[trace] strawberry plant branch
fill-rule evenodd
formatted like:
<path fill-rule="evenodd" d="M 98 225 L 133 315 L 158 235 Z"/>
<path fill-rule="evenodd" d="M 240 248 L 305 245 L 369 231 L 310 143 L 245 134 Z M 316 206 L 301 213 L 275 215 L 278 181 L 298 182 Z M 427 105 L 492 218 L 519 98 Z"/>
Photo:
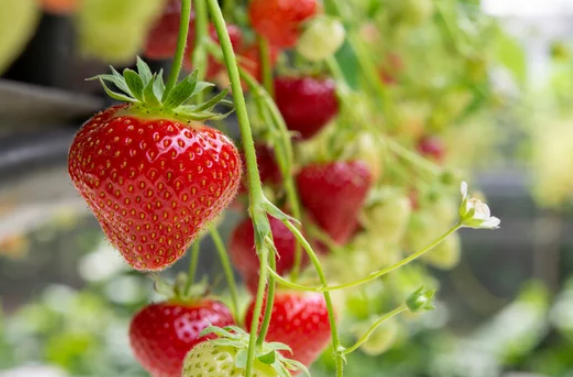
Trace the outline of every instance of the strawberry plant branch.
<path fill-rule="evenodd" d="M 221 46 L 226 67 L 231 83 L 238 121 L 242 139 L 246 165 L 249 194 L 249 211 L 255 230 L 255 243 L 260 262 L 259 279 L 259 284 L 255 301 L 255 305 L 249 338 L 245 377 L 251 377 L 253 373 L 256 352 L 256 346 L 258 323 L 261 314 L 266 287 L 268 259 L 268 248 L 264 241 L 271 233 L 270 225 L 267 216 L 267 211 L 273 207 L 264 196 L 260 179 L 256 158 L 254 142 L 236 59 L 231 42 L 221 10 L 217 0 L 207 0 L 209 9 Z"/>
<path fill-rule="evenodd" d="M 344 348 L 341 344 L 336 324 L 336 320 L 330 292 L 326 291 L 323 291 L 325 301 L 328 312 L 329 321 L 331 329 L 333 347 L 335 355 L 336 373 L 336 377 L 343 377 L 344 359 Z M 283 223 L 293 234 L 302 245 L 306 251 L 319 277 L 320 283 L 327 287 L 328 283 L 324 271 L 316 254 L 308 242 L 304 237 L 297 227 L 293 225 L 290 221 L 283 221 Z"/>
<path fill-rule="evenodd" d="M 197 268 L 199 255 L 200 251 L 200 246 L 201 238 L 197 238 L 193 244 L 191 249 L 190 262 L 186 284 L 184 288 L 185 295 L 189 292 L 194 281 Z"/>
<path fill-rule="evenodd" d="M 191 13 L 191 0 L 181 0 L 181 12 L 179 36 L 178 35 L 177 47 L 165 91 L 163 96 L 163 100 L 167 99 L 171 91 L 177 82 L 181 68 L 186 47 L 186 43 L 189 30 L 189 26 Z"/>
<path fill-rule="evenodd" d="M 233 269 L 231 265 L 227 251 L 223 241 L 215 225 L 210 227 L 210 234 L 213 241 L 217 250 L 227 281 L 231 296 L 232 306 L 233 310 L 234 318 L 239 319 L 240 314 L 238 300 L 238 293 L 235 279 Z"/>
<path fill-rule="evenodd" d="M 265 310 L 264 315 L 259 332 L 257 340 L 257 347 L 261 348 L 263 346 L 269 327 L 273 309 L 276 286 L 276 282 L 275 278 L 271 275 L 269 275 L 268 279 L 267 298 L 265 306 Z M 272 271 L 276 269 L 276 257 L 278 253 L 272 239 L 268 238 L 267 244 L 269 248 L 269 271 Z"/>
<path fill-rule="evenodd" d="M 261 63 L 262 75 L 264 88 L 271 97 L 274 98 L 274 92 L 273 77 L 269 45 L 268 41 L 264 38 L 258 34 L 257 38 Z"/>
<path fill-rule="evenodd" d="M 345 349 L 344 354 L 348 354 L 358 349 L 362 344 L 366 342 L 375 330 L 383 323 L 389 319 L 395 316 L 400 314 L 408 309 L 407 305 L 404 304 L 395 309 L 376 320 L 366 332 L 354 345 L 350 347 Z"/>
<path fill-rule="evenodd" d="M 192 65 L 198 72 L 198 80 L 201 81 L 205 78 L 207 63 L 207 54 L 205 46 L 208 40 L 208 15 L 205 0 L 195 0 L 195 43 L 192 54 Z M 201 92 L 197 97 L 198 104 L 203 101 L 203 93 Z"/>

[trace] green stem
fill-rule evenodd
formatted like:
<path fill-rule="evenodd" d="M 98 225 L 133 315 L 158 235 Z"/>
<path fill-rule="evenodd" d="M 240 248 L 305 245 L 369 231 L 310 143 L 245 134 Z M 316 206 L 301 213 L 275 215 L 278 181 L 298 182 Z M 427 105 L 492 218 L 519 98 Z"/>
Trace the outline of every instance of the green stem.
<path fill-rule="evenodd" d="M 274 99 L 274 91 L 273 76 L 271 60 L 269 45 L 268 41 L 264 38 L 258 34 L 257 38 L 258 42 L 262 73 L 263 83 L 265 89 L 270 96 Z"/>
<path fill-rule="evenodd" d="M 195 0 L 195 34 L 196 32 L 194 48 L 192 54 L 192 62 L 194 69 L 198 69 L 198 81 L 203 81 L 206 75 L 207 63 L 206 44 L 208 36 L 208 15 L 205 0 Z M 203 103 L 203 91 L 197 94 L 197 103 Z"/>
<path fill-rule="evenodd" d="M 336 320 L 330 292 L 324 291 L 323 293 L 328 313 L 334 352 L 335 352 L 336 374 L 337 377 L 343 377 L 343 373 L 344 359 L 343 355 L 344 349 L 341 344 L 336 324 Z M 316 254 L 308 242 L 296 226 L 289 221 L 283 221 L 283 222 L 295 236 L 307 252 L 312 262 L 319 277 L 320 282 L 326 287 L 328 283 L 322 267 Z"/>
<path fill-rule="evenodd" d="M 276 287 L 276 281 L 273 275 L 269 275 L 268 280 L 268 286 L 267 297 L 264 315 L 261 325 L 256 345 L 260 348 L 263 344 L 265 340 L 270 324 L 274 303 L 274 299 Z M 271 241 L 267 243 L 269 247 L 269 265 L 268 272 L 276 270 L 276 258 L 277 252 L 274 244 L 272 240 L 268 240 Z"/>
<path fill-rule="evenodd" d="M 219 255 L 220 259 L 228 284 L 231 296 L 233 310 L 234 316 L 238 319 L 240 314 L 238 300 L 238 292 L 235 279 L 234 274 L 229 258 L 228 254 L 223 241 L 216 227 L 217 226 L 211 226 L 210 231 L 211 236 Z"/>
<path fill-rule="evenodd" d="M 434 248 L 442 242 L 450 235 L 460 229 L 463 225 L 457 224 L 449 230 L 431 244 L 423 249 L 414 253 L 400 261 L 379 271 L 372 273 L 365 278 L 351 282 L 339 285 L 329 286 L 321 282 L 322 286 L 305 286 L 290 282 L 277 275 L 275 271 L 270 271 L 270 274 L 274 276 L 277 282 L 290 288 L 303 291 L 326 292 L 348 288 L 364 284 L 375 280 L 403 266 L 420 257 Z M 313 264 L 318 263 L 318 258 L 313 258 L 309 252 Z M 296 233 L 295 236 L 299 238 Z"/>
<path fill-rule="evenodd" d="M 348 348 L 344 351 L 344 354 L 348 354 L 354 351 L 359 348 L 362 344 L 366 342 L 372 334 L 382 323 L 391 318 L 407 310 L 408 309 L 406 305 L 403 305 L 386 314 L 380 318 L 374 323 L 372 325 L 364 335 L 352 346 Z"/>
<path fill-rule="evenodd" d="M 171 70 L 164 94 L 163 99 L 166 99 L 177 82 L 183 61 L 189 29 L 191 10 L 191 0 L 181 0 L 181 7 L 180 28 L 179 32 L 176 52 L 172 63 Z"/>
<path fill-rule="evenodd" d="M 227 71 L 230 79 L 237 116 L 242 139 L 246 165 L 250 203 L 249 212 L 254 224 L 255 231 L 256 247 L 260 262 L 259 281 L 250 332 L 245 377 L 251 377 L 253 373 L 255 358 L 258 324 L 262 309 L 266 287 L 268 260 L 268 249 L 263 240 L 271 233 L 265 207 L 266 201 L 262 189 L 256 158 L 255 147 L 239 73 L 237 62 L 223 16 L 217 0 L 207 0 L 212 19 L 220 42 Z"/>
<path fill-rule="evenodd" d="M 389 138 L 384 138 L 383 142 L 387 145 L 388 149 L 401 158 L 409 162 L 413 165 L 421 168 L 425 170 L 433 175 L 438 175 L 442 173 L 442 170 L 439 166 L 420 155 L 406 148 L 397 142 Z"/>
<path fill-rule="evenodd" d="M 184 288 L 185 295 L 188 294 L 191 287 L 194 282 L 197 268 L 200 251 L 200 245 L 201 239 L 197 238 L 192 246 L 190 258 L 190 263 L 188 272 L 188 276 L 186 284 Z"/>

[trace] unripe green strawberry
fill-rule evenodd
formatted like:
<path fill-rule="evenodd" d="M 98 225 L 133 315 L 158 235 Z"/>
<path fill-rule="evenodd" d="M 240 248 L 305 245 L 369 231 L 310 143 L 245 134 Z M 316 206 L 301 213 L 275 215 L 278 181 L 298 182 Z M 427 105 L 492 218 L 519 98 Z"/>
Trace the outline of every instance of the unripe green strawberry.
<path fill-rule="evenodd" d="M 89 56 L 96 57 L 107 62 L 128 63 L 134 61 L 136 55 L 144 45 L 147 34 L 151 27 L 156 16 L 160 15 L 164 4 L 164 0 L 82 0 L 78 15 L 79 42 L 83 53 Z"/>
<path fill-rule="evenodd" d="M 388 3 L 389 10 L 394 19 L 409 25 L 416 26 L 421 24 L 428 20 L 434 14 L 434 7 L 433 0 L 395 0 Z"/>
<path fill-rule="evenodd" d="M 22 51 L 28 41 L 33 35 L 37 22 L 39 14 L 39 6 L 37 2 L 28 0 L 24 1 L 20 0 L 2 0 L 0 3 L 0 75 Z"/>
<path fill-rule="evenodd" d="M 402 238 L 407 228 L 412 211 L 411 202 L 409 198 L 403 192 L 396 190 L 384 190 L 379 192 L 379 195 L 374 202 L 363 209 L 360 218 L 361 224 L 370 231 L 374 232 L 378 237 L 396 242 Z"/>
<path fill-rule="evenodd" d="M 461 242 L 459 234 L 456 233 L 449 236 L 441 243 L 432 250 L 425 254 L 422 258 L 425 262 L 434 267 L 444 270 L 449 270 L 457 266 L 461 257 Z"/>
<path fill-rule="evenodd" d="M 343 159 L 354 160 L 360 160 L 364 162 L 369 166 L 372 177 L 372 182 L 377 182 L 383 173 L 383 150 L 372 133 L 366 132 L 362 132 L 353 139 L 345 150 L 343 155 Z"/>
<path fill-rule="evenodd" d="M 334 55 L 344 42 L 346 34 L 345 28 L 341 22 L 330 17 L 324 16 L 319 16 L 312 20 L 308 25 L 303 33 L 300 37 L 297 44 L 297 49 L 300 54 L 308 60 L 317 62 L 325 60 Z"/>
<path fill-rule="evenodd" d="M 380 325 L 360 347 L 361 351 L 370 356 L 377 356 L 389 350 L 395 343 L 398 337 L 399 331 L 399 324 L 393 317 L 392 319 L 387 320 Z M 370 321 L 360 322 L 354 326 L 353 331 L 357 339 L 361 338 L 363 335 L 370 327 L 374 321 Z"/>
<path fill-rule="evenodd" d="M 399 261 L 401 257 L 401 252 L 397 242 L 390 240 L 379 232 L 372 231 L 370 232 L 362 232 L 355 236 L 351 245 L 354 253 L 363 253 L 367 260 L 366 262 L 370 269 L 377 270 L 383 268 Z"/>

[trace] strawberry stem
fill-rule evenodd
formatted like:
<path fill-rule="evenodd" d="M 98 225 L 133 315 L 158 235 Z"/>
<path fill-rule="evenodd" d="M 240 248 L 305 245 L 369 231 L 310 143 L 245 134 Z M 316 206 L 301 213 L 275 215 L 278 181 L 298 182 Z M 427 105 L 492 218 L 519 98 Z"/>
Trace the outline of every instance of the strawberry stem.
<path fill-rule="evenodd" d="M 198 80 L 201 81 L 205 78 L 207 66 L 207 55 L 205 46 L 208 38 L 208 15 L 205 0 L 195 0 L 195 42 L 191 57 L 193 68 L 198 70 Z M 198 95 L 197 103 L 201 103 L 203 99 L 203 92 Z"/>
<path fill-rule="evenodd" d="M 376 321 L 375 321 L 362 337 L 352 346 L 344 350 L 344 354 L 346 355 L 354 351 L 359 348 L 362 344 L 366 342 L 375 330 L 383 323 L 393 317 L 400 314 L 408 309 L 407 305 L 404 304 L 382 316 Z"/>
<path fill-rule="evenodd" d="M 232 305 L 234 318 L 239 319 L 240 314 L 238 300 L 238 292 L 235 279 L 234 274 L 225 245 L 215 225 L 210 228 L 210 233 L 213 241 L 218 252 L 222 267 L 226 276 L 227 281 L 231 296 Z"/>
<path fill-rule="evenodd" d="M 274 304 L 274 299 L 276 287 L 276 281 L 273 275 L 269 275 L 268 279 L 268 283 L 267 300 L 266 300 L 264 316 L 260 329 L 256 344 L 260 348 L 263 346 L 270 323 L 273 308 Z M 269 249 L 269 271 L 274 271 L 276 268 L 276 255 L 278 254 L 276 248 L 272 239 L 270 239 L 268 243 Z"/>
<path fill-rule="evenodd" d="M 186 47 L 186 43 L 189 30 L 189 26 L 191 13 L 191 0 L 181 0 L 181 11 L 180 26 L 176 52 L 172 64 L 171 70 L 166 87 L 163 100 L 167 98 L 177 82 L 181 68 Z"/>
<path fill-rule="evenodd" d="M 194 242 L 192 246 L 190 258 L 190 262 L 186 284 L 184 288 L 184 296 L 187 296 L 194 282 L 197 268 L 200 251 L 200 247 L 201 239 L 197 238 Z"/>
<path fill-rule="evenodd" d="M 274 90 L 273 75 L 271 63 L 271 59 L 269 45 L 268 41 L 264 38 L 258 34 L 257 39 L 258 43 L 262 74 L 264 88 L 271 97 L 274 98 Z"/>

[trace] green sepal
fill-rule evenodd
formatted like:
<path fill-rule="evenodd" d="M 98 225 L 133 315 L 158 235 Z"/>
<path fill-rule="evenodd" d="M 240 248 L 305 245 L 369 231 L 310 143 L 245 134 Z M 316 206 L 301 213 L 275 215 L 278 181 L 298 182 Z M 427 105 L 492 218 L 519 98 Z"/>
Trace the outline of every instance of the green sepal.
<path fill-rule="evenodd" d="M 198 72 L 194 71 L 191 75 L 187 77 L 182 81 L 174 87 L 172 91 L 164 94 L 163 102 L 165 107 L 174 109 L 178 107 L 190 99 L 193 92 L 197 84 L 197 78 Z M 165 98 L 165 94 L 167 94 L 167 98 Z"/>
<path fill-rule="evenodd" d="M 110 97 L 119 101 L 129 102 L 134 103 L 138 101 L 136 100 L 123 94 L 112 91 L 105 83 L 104 79 L 100 77 L 100 81 L 104 89 L 104 90 Z"/>
<path fill-rule="evenodd" d="M 155 93 L 154 88 L 154 86 L 155 74 L 150 81 L 147 84 L 144 90 L 143 95 L 143 101 L 153 107 L 158 107 L 162 104 L 161 103 Z"/>
<path fill-rule="evenodd" d="M 257 357 L 258 360 L 265 364 L 271 365 L 275 363 L 277 359 L 276 354 L 277 356 L 277 352 L 274 350 L 271 351 L 265 354 L 261 355 Z"/>
<path fill-rule="evenodd" d="M 248 359 L 248 353 L 247 349 L 241 349 L 237 354 L 235 358 L 234 363 L 237 368 L 244 369 L 246 368 Z"/>
<path fill-rule="evenodd" d="M 137 57 L 137 61 L 136 65 L 137 65 L 138 72 L 143 82 L 144 87 L 147 87 L 154 77 L 148 65 L 138 56 Z"/>
<path fill-rule="evenodd" d="M 143 102 L 143 96 L 144 84 L 142 78 L 134 71 L 130 69 L 125 69 L 123 74 L 126 83 L 132 94 L 134 98 L 142 102 Z"/>
<path fill-rule="evenodd" d="M 153 90 L 155 95 L 158 100 L 162 100 L 166 87 L 164 81 L 163 74 L 163 70 L 160 70 L 153 84 Z"/>

